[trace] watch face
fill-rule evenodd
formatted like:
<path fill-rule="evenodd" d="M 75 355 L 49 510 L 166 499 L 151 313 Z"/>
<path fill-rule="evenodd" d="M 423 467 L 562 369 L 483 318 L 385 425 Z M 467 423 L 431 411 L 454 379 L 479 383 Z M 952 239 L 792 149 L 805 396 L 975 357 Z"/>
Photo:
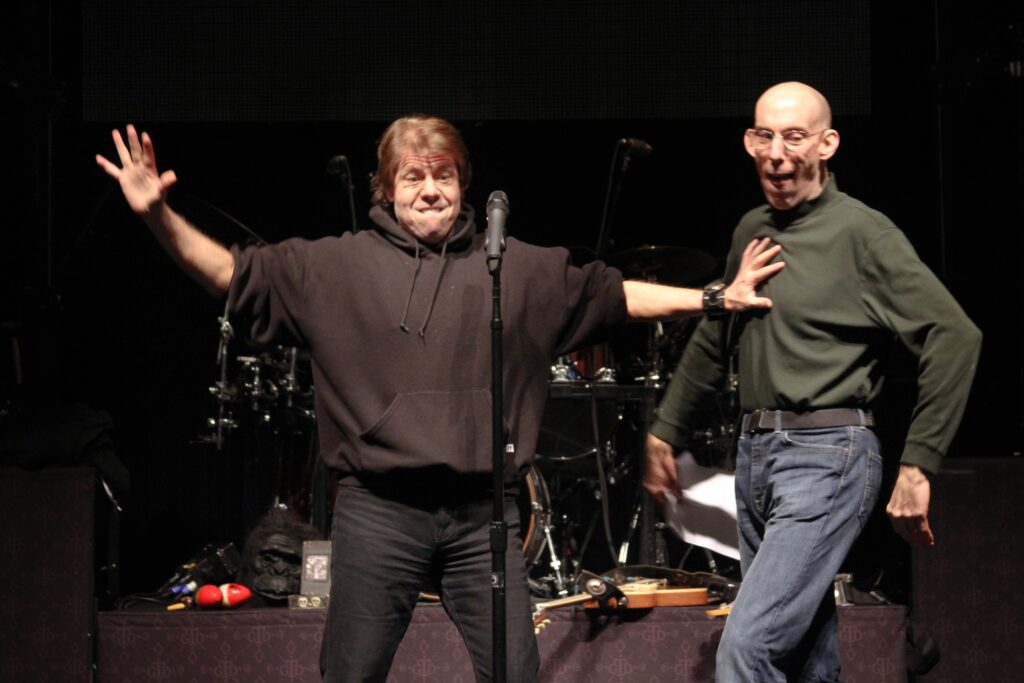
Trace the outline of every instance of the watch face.
<path fill-rule="evenodd" d="M 725 283 L 716 283 L 706 287 L 703 292 L 702 302 L 704 313 L 710 317 L 715 317 L 725 315 L 726 313 L 724 297 Z"/>

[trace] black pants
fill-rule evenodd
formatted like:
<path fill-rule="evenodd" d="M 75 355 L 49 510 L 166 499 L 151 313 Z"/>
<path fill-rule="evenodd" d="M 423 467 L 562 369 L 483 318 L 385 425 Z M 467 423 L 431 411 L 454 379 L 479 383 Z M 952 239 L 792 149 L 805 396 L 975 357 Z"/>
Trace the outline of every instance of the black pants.
<path fill-rule="evenodd" d="M 341 485 L 335 505 L 332 533 L 332 574 L 331 595 L 320 660 L 324 682 L 385 681 L 421 590 L 438 589 L 444 607 L 463 637 L 474 665 L 477 681 L 492 681 L 492 600 L 489 532 L 493 504 L 480 482 L 447 478 L 439 482 L 428 478 L 417 482 L 386 486 Z M 509 525 L 507 552 L 507 681 L 535 681 L 539 667 L 539 656 L 533 629 L 524 557 L 521 548 L 518 510 L 514 498 L 505 497 L 505 518 Z"/>

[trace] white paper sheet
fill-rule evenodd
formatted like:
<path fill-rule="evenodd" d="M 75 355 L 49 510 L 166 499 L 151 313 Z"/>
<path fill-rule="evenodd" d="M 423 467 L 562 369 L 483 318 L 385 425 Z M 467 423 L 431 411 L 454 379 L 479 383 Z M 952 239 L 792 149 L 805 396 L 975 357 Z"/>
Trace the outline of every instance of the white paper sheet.
<path fill-rule="evenodd" d="M 679 502 L 671 495 L 666 495 L 668 504 L 663 511 L 666 524 L 684 541 L 734 559 L 739 559 L 736 523 L 736 507 L 734 487 L 734 475 L 727 471 L 699 466 L 689 452 L 684 452 L 676 460 L 683 497 Z"/>

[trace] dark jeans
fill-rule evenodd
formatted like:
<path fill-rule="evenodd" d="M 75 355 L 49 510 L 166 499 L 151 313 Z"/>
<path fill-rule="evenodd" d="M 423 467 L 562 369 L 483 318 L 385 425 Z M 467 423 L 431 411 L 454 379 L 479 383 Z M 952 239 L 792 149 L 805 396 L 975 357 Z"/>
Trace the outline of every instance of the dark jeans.
<path fill-rule="evenodd" d="M 461 634 L 473 662 L 478 681 L 492 681 L 492 616 L 491 559 L 489 534 L 493 502 L 478 480 L 473 485 L 449 479 L 442 483 L 427 479 L 398 487 L 367 488 L 357 485 L 341 485 L 335 505 L 332 533 L 332 574 L 331 595 L 320 660 L 323 681 L 330 683 L 346 681 L 385 681 L 396 650 L 407 628 L 420 591 L 437 589 L 444 607 Z M 525 563 L 520 541 L 519 514 L 514 498 L 505 497 L 505 516 L 509 529 L 506 561 L 507 589 L 507 681 L 536 681 L 539 658 L 533 627 Z"/>

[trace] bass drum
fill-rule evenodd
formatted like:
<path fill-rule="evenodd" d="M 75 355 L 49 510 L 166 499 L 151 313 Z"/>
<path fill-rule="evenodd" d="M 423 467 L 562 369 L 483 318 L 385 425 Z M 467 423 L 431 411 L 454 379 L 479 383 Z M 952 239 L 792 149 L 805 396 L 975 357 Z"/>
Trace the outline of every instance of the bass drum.
<path fill-rule="evenodd" d="M 520 521 L 520 531 L 523 541 L 523 550 L 528 571 L 539 563 L 545 548 L 545 528 L 550 526 L 552 514 L 548 489 L 539 469 L 534 464 L 528 470 L 521 485 L 517 499 Z"/>

